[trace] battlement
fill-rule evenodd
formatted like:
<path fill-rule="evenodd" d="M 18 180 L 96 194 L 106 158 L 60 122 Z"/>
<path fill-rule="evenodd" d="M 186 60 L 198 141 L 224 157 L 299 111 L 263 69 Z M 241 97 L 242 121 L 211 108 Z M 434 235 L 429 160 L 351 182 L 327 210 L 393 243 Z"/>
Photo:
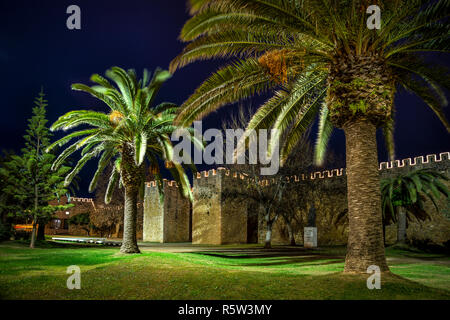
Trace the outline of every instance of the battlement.
<path fill-rule="evenodd" d="M 85 198 L 75 197 L 71 197 L 70 200 L 70 202 L 87 202 L 92 203 L 94 202 L 93 198 Z"/>
<path fill-rule="evenodd" d="M 163 179 L 164 198 L 161 200 L 157 187 L 157 181 L 151 181 L 146 183 L 145 193 L 143 207 L 144 205 L 143 226 L 143 237 L 144 241 L 161 242 L 183 242 L 190 241 L 190 203 L 189 199 L 183 197 L 179 191 L 179 187 L 176 181 Z"/>
<path fill-rule="evenodd" d="M 249 176 L 245 173 L 244 173 L 232 170 L 223 167 L 219 167 L 216 169 L 212 169 L 200 172 L 197 173 L 195 177 L 197 179 L 203 178 L 207 178 L 211 176 L 214 176 L 218 174 L 222 173 L 226 176 L 229 176 L 237 179 L 241 179 L 242 180 L 247 178 Z"/>
<path fill-rule="evenodd" d="M 395 168 L 402 168 L 410 166 L 422 165 L 424 164 L 431 165 L 434 163 L 439 163 L 450 160 L 450 152 L 444 152 L 439 154 L 431 154 L 424 156 L 418 156 L 414 158 L 409 158 L 387 162 L 383 162 L 379 163 L 379 170 L 387 170 Z M 298 175 L 294 175 L 287 178 L 290 182 L 298 182 L 306 180 L 310 180 L 340 177 L 346 175 L 346 168 L 337 168 L 329 170 L 318 171 L 307 173 L 302 173 Z M 217 175 L 219 171 L 224 171 L 225 175 L 241 179 L 249 178 L 247 174 L 231 170 L 221 167 L 196 173 L 196 179 L 207 178 L 211 176 Z M 275 179 L 266 179 L 259 182 L 267 185 L 274 181 Z"/>
<path fill-rule="evenodd" d="M 305 180 L 311 180 L 329 178 L 337 177 L 345 175 L 345 168 L 338 168 L 340 169 L 335 169 L 320 171 L 313 172 L 304 174 L 304 173 L 298 176 L 296 175 L 289 177 L 288 178 L 289 182 L 297 182 Z"/>
<path fill-rule="evenodd" d="M 196 244 L 255 243 L 259 241 L 264 241 L 264 225 L 260 220 L 260 215 L 255 215 L 258 209 L 253 198 L 246 197 L 247 185 L 257 183 L 262 186 L 272 186 L 282 182 L 305 184 L 309 182 L 321 184 L 326 188 L 316 201 L 317 207 L 323 218 L 319 235 L 319 239 L 335 239 L 336 233 L 327 236 L 331 229 L 344 239 L 345 225 L 335 227 L 333 221 L 334 217 L 347 208 L 347 199 L 345 190 L 346 180 L 346 168 L 338 168 L 301 173 L 289 176 L 281 175 L 255 177 L 239 171 L 222 167 L 205 170 L 194 174 L 192 188 L 194 200 L 191 206 L 188 199 L 182 197 L 178 191 L 178 184 L 174 181 L 163 179 L 165 197 L 164 201 L 160 201 L 156 181 L 151 181 L 146 183 L 144 206 L 144 240 L 161 242 L 184 241 L 191 241 Z M 413 169 L 432 168 L 442 172 L 450 172 L 450 151 L 438 154 L 433 154 L 379 163 L 379 169 L 380 177 L 384 178 Z M 274 230 L 274 238 L 284 244 L 289 243 L 282 223 L 278 221 L 278 225 Z M 294 188 L 288 192 L 302 192 L 302 188 Z"/>
<path fill-rule="evenodd" d="M 381 171 L 399 168 L 404 168 L 425 165 L 441 164 L 446 161 L 450 161 L 450 152 L 445 152 L 438 154 L 431 154 L 424 156 L 420 156 L 387 162 L 383 162 L 379 163 L 379 170 Z M 341 177 L 346 175 L 346 168 L 336 168 L 334 169 L 304 173 L 287 177 L 288 182 L 299 182 L 307 180 L 311 180 Z M 231 170 L 223 167 L 220 167 L 198 172 L 194 175 L 194 179 L 208 179 L 214 176 L 222 175 L 240 180 L 244 180 L 249 179 L 248 174 L 242 172 Z M 172 180 L 163 179 L 164 183 L 164 186 L 174 187 L 178 187 L 177 182 Z M 276 182 L 276 178 L 260 180 L 258 184 L 267 185 Z M 156 181 L 151 181 L 146 183 L 147 187 L 156 187 Z M 84 198 L 75 198 L 84 201 L 92 201 L 92 199 Z"/>
<path fill-rule="evenodd" d="M 379 170 L 397 168 L 402 168 L 406 166 L 414 166 L 424 164 L 428 164 L 440 162 L 447 160 L 450 160 L 450 152 L 443 152 L 438 155 L 434 154 L 430 154 L 425 156 L 419 156 L 412 159 L 408 158 L 400 160 L 396 160 L 388 162 L 381 162 L 379 165 Z"/>
<path fill-rule="evenodd" d="M 163 179 L 163 185 L 165 186 L 174 187 L 178 188 L 178 186 L 177 182 L 173 180 Z M 147 182 L 146 185 L 148 187 L 157 187 L 157 185 L 156 181 L 149 181 L 151 182 Z"/>

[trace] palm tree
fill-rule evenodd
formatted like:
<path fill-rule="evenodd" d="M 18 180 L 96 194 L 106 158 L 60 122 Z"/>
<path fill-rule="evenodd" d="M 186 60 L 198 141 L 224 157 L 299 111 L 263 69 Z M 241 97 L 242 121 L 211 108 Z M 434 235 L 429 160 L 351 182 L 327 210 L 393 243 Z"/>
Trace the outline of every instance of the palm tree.
<path fill-rule="evenodd" d="M 397 243 L 405 243 L 406 239 L 406 225 L 407 219 L 411 221 L 413 217 L 419 221 L 423 221 L 431 217 L 424 209 L 424 201 L 429 198 L 439 212 L 439 209 L 436 201 L 442 194 L 450 198 L 450 192 L 442 181 L 450 181 L 447 176 L 437 171 L 430 169 L 414 170 L 406 174 L 401 174 L 391 178 L 383 179 L 381 183 L 383 222 L 383 227 L 393 222 L 398 224 Z"/>
<path fill-rule="evenodd" d="M 349 212 L 349 233 L 345 272 L 366 272 L 368 266 L 377 264 L 383 272 L 389 270 L 385 258 L 382 235 L 382 222 L 376 138 L 376 128 L 383 128 L 392 159 L 394 158 L 393 137 L 394 98 L 398 87 L 403 87 L 421 97 L 435 113 L 449 131 L 450 127 L 441 108 L 448 103 L 441 87 L 450 88 L 448 72 L 423 57 L 425 52 L 449 52 L 449 24 L 444 22 L 448 17 L 450 2 L 446 0 L 391 0 L 387 1 L 341 0 L 190 0 L 190 12 L 194 16 L 185 23 L 180 35 L 181 40 L 188 42 L 182 53 L 171 62 L 171 72 L 197 60 L 234 57 L 233 61 L 207 78 L 182 106 L 177 122 L 185 126 L 222 106 L 260 94 L 274 91 L 274 95 L 257 110 L 248 125 L 245 138 L 253 128 L 279 128 L 279 134 L 273 136 L 270 145 L 277 143 L 279 135 L 288 135 L 281 145 L 281 161 L 285 159 L 309 125 L 319 115 L 319 132 L 316 147 L 316 163 L 321 164 L 329 137 L 334 128 L 343 129 L 346 137 L 348 198 Z M 382 23 L 380 31 L 367 29 L 367 7 L 376 3 L 382 11 Z"/>
<path fill-rule="evenodd" d="M 97 74 L 92 75 L 91 80 L 98 85 L 90 87 L 83 84 L 73 84 L 72 89 L 89 93 L 106 104 L 110 110 L 106 113 L 86 110 L 71 111 L 62 116 L 52 125 L 51 130 L 66 130 L 81 126 L 89 126 L 71 133 L 52 144 L 48 149 L 64 145 L 74 138 L 78 140 L 63 150 L 53 164 L 53 169 L 57 169 L 73 153 L 81 149 L 81 158 L 64 180 L 68 185 L 89 160 L 99 157 L 98 166 L 89 187 L 90 193 L 94 190 L 100 176 L 109 163 L 114 163 L 105 196 L 105 202 L 109 204 L 114 188 L 118 185 L 124 185 L 124 235 L 120 251 L 124 253 L 139 253 L 136 236 L 137 203 L 139 192 L 143 195 L 146 167 L 149 167 L 161 190 L 162 182 L 159 159 L 165 160 L 167 167 L 178 184 L 183 195 L 192 199 L 190 184 L 182 165 L 174 159 L 170 136 L 177 128 L 173 124 L 178 107 L 171 103 L 162 103 L 153 108 L 155 97 L 162 84 L 171 77 L 170 72 L 156 69 L 151 80 L 148 70 L 144 70 L 143 77 L 139 82 L 134 70 L 125 71 L 117 66 L 106 71 L 106 77 L 113 81 L 117 87 L 113 86 L 107 79 Z"/>

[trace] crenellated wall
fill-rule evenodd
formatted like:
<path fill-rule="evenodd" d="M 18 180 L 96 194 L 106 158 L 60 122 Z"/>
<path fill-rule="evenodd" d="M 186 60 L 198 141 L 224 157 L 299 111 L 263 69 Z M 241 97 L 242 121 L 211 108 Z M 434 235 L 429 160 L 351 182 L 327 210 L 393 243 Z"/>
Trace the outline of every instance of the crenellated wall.
<path fill-rule="evenodd" d="M 243 188 L 243 184 L 235 183 L 246 177 L 244 175 L 230 172 L 224 168 L 218 168 L 198 173 L 194 179 L 193 188 L 194 197 L 192 223 L 192 242 L 196 244 L 216 244 L 239 243 L 247 243 L 247 203 L 244 201 L 236 201 L 227 195 L 231 188 Z"/>
<path fill-rule="evenodd" d="M 264 222 L 258 214 L 259 205 L 251 200 L 240 197 L 233 198 L 233 193 L 240 194 L 245 193 L 245 189 L 250 179 L 246 174 L 232 171 L 225 168 L 219 168 L 206 171 L 198 172 L 194 178 L 193 187 L 194 200 L 192 212 L 192 242 L 196 244 L 224 244 L 231 243 L 262 242 L 264 238 Z M 296 175 L 288 178 L 290 183 L 301 183 L 306 180 L 320 184 L 321 195 L 312 195 L 310 203 L 316 207 L 317 213 L 318 240 L 319 244 L 345 244 L 347 239 L 347 222 L 336 218 L 347 209 L 346 188 L 346 175 L 345 168 L 332 169 Z M 172 225 L 161 220 L 164 215 L 173 211 L 176 206 L 168 206 L 167 204 L 183 203 L 178 192 L 171 192 L 176 182 L 166 182 L 167 186 L 171 185 L 172 189 L 167 189 L 164 206 L 158 205 L 155 192 L 149 190 L 156 190 L 154 182 L 147 187 L 146 198 L 147 203 L 144 224 L 144 230 L 148 229 L 147 234 L 154 234 L 153 239 L 161 239 L 161 223 L 167 228 L 172 228 L 174 234 L 179 232 L 184 234 L 185 228 L 176 222 Z M 379 166 L 380 174 L 382 178 L 416 169 L 427 168 L 433 168 L 449 174 L 450 166 L 450 151 L 436 155 L 430 155 L 387 162 L 381 162 Z M 439 220 L 442 215 L 434 214 L 437 220 L 420 224 L 410 223 L 410 231 L 417 234 L 418 230 L 433 230 L 432 234 L 438 235 L 441 240 L 450 238 L 450 225 L 448 221 Z M 289 244 L 287 229 L 283 219 L 279 218 L 273 229 L 273 244 Z M 306 223 L 306 212 L 299 212 L 295 223 L 296 239 L 297 243 L 302 243 L 302 231 Z M 395 238 L 392 234 L 395 230 L 395 226 L 387 228 L 388 237 Z M 266 185 L 274 183 L 276 179 L 268 179 L 259 183 Z M 433 212 L 434 207 L 427 208 Z"/>
<path fill-rule="evenodd" d="M 164 242 L 186 242 L 191 241 L 191 230 L 190 203 L 188 199 L 182 197 L 175 181 L 169 181 L 164 179 L 163 184 L 164 200 L 160 202 L 160 196 L 155 182 L 150 182 L 146 185 L 144 201 L 143 234 L 143 241 L 166 243 Z"/>
<path fill-rule="evenodd" d="M 55 200 L 49 202 L 50 205 L 65 205 L 71 202 L 74 206 L 66 210 L 60 211 L 55 212 L 53 218 L 45 227 L 45 234 L 53 235 L 58 234 L 83 235 L 86 235 L 86 231 L 77 227 L 78 226 L 70 225 L 66 222 L 72 217 L 82 213 L 88 213 L 95 210 L 95 204 L 92 198 L 87 198 L 71 197 L 68 200 L 67 196 L 62 196 L 59 200 L 55 199 Z"/>

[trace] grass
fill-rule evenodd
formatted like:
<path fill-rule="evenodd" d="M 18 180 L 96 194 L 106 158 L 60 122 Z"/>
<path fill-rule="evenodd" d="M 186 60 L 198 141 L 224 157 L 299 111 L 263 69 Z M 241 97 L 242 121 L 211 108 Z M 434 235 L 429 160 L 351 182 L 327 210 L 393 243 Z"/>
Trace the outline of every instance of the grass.
<path fill-rule="evenodd" d="M 369 290 L 366 286 L 367 275 L 347 275 L 342 273 L 345 248 L 328 248 L 317 250 L 295 251 L 283 249 L 281 253 L 262 250 L 253 246 L 239 249 L 213 247 L 212 251 L 177 253 L 144 251 L 139 255 L 121 255 L 117 248 L 113 248 L 75 244 L 64 244 L 48 243 L 34 250 L 27 248 L 26 244 L 18 242 L 0 243 L 0 298 L 5 299 L 446 299 L 450 299 L 450 257 L 395 249 L 387 249 L 388 260 L 393 274 L 382 274 L 382 290 Z M 66 286 L 66 268 L 71 265 L 78 265 L 81 269 L 81 290 L 69 290 Z"/>

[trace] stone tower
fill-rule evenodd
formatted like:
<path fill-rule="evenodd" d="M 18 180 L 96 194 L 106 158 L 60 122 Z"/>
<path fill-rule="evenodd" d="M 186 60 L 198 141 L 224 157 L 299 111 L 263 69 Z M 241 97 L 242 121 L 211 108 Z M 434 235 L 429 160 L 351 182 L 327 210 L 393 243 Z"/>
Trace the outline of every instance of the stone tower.
<path fill-rule="evenodd" d="M 242 192 L 243 185 L 242 181 L 246 176 L 231 172 L 224 168 L 218 168 L 198 173 L 194 181 L 194 198 L 192 228 L 192 243 L 197 244 L 218 244 L 247 243 L 247 202 L 233 195 Z"/>
<path fill-rule="evenodd" d="M 175 181 L 169 181 L 164 179 L 164 199 L 161 203 L 158 190 L 154 181 L 147 183 L 145 190 L 144 205 L 143 230 L 143 241 L 166 243 L 164 242 L 186 242 L 191 241 L 191 208 L 190 201 L 182 196 Z"/>

